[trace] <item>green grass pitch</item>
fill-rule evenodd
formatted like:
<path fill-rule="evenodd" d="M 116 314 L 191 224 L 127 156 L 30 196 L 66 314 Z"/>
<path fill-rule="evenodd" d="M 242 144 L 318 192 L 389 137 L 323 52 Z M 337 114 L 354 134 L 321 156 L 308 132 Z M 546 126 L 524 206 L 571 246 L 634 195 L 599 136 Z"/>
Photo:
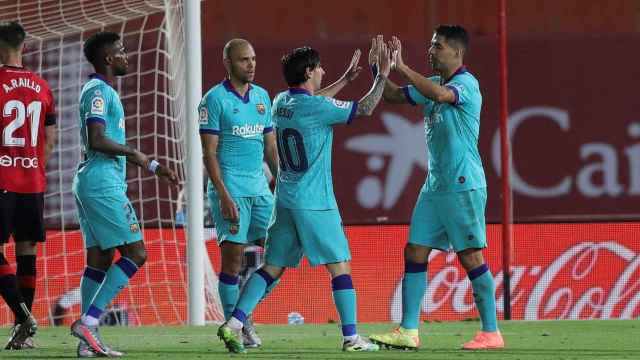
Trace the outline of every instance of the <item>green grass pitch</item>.
<path fill-rule="evenodd" d="M 477 321 L 424 324 L 421 330 L 422 348 L 418 351 L 381 350 L 377 353 L 342 353 L 338 328 L 337 324 L 311 325 L 257 326 L 263 340 L 263 348 L 248 351 L 247 355 L 232 355 L 227 353 L 221 342 L 215 337 L 216 327 L 142 327 L 128 328 L 106 327 L 102 330 L 104 339 L 115 348 L 126 352 L 126 359 L 213 359 L 236 358 L 271 359 L 424 359 L 432 360 L 445 359 L 523 359 L 574 359 L 578 360 L 601 359 L 640 359 L 640 320 L 609 321 L 549 321 L 527 322 L 522 321 L 504 322 L 500 324 L 507 346 L 505 350 L 471 352 L 458 350 L 460 345 L 471 338 L 479 326 Z M 75 358 L 76 340 L 68 334 L 68 328 L 42 328 L 36 338 L 39 349 L 20 351 L 0 351 L 0 359 L 56 359 Z M 363 334 L 386 331 L 392 327 L 388 324 L 360 324 L 359 331 Z"/>

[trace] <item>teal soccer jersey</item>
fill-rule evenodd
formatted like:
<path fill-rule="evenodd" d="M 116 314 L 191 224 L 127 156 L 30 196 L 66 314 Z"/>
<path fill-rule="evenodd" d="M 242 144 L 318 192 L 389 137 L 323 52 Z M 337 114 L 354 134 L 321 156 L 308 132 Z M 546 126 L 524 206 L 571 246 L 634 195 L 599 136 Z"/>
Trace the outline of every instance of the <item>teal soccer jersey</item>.
<path fill-rule="evenodd" d="M 119 144 L 125 144 L 125 120 L 123 106 L 116 91 L 100 75 L 92 75 L 90 80 L 85 84 L 80 95 L 79 114 L 83 157 L 73 182 L 73 191 L 77 205 L 79 222 L 86 248 L 99 247 L 104 250 L 143 240 L 140 228 L 134 209 L 126 195 L 126 157 L 109 155 L 89 149 L 88 126 L 93 123 L 103 124 L 105 136 L 110 140 Z"/>
<path fill-rule="evenodd" d="M 250 197 L 268 195 L 270 192 L 263 168 L 264 139 L 263 135 L 273 130 L 271 119 L 270 99 L 266 90 L 256 85 L 249 85 L 249 89 L 243 98 L 233 88 L 229 80 L 225 80 L 208 91 L 203 98 L 199 106 L 200 134 L 214 134 L 219 136 L 218 151 L 218 159 L 222 175 L 222 179 L 231 196 L 236 197 Z M 210 180 L 207 188 L 209 192 L 216 192 Z"/>
<path fill-rule="evenodd" d="M 456 97 L 455 103 L 437 103 L 425 97 L 412 85 L 403 88 L 407 101 L 413 105 L 423 105 L 426 139 L 429 154 L 428 161 L 429 173 L 422 191 L 431 192 L 457 192 L 486 187 L 486 182 L 481 159 L 478 150 L 478 143 L 482 100 L 477 79 L 462 66 L 449 80 L 444 81 L 438 76 L 428 78 L 432 81 L 447 87 L 455 93 Z"/>
<path fill-rule="evenodd" d="M 331 161 L 333 134 L 332 125 L 350 122 L 356 113 L 357 102 L 342 101 L 320 96 L 314 96 L 302 89 L 293 88 L 279 94 L 273 101 L 273 119 L 277 132 L 278 146 L 280 158 L 280 169 L 276 189 L 277 204 L 285 208 L 296 209 L 319 210 L 336 209 L 337 205 L 333 189 L 331 169 Z"/>
<path fill-rule="evenodd" d="M 83 159 L 78 168 L 77 177 L 82 192 L 93 192 L 97 194 L 112 190 L 119 192 L 126 190 L 126 156 L 114 156 L 94 151 L 89 148 L 87 126 L 92 123 L 100 123 L 104 125 L 105 137 L 119 144 L 125 144 L 125 121 L 124 110 L 118 94 L 100 75 L 93 74 L 82 89 L 80 97 L 79 112 L 82 152 Z"/>

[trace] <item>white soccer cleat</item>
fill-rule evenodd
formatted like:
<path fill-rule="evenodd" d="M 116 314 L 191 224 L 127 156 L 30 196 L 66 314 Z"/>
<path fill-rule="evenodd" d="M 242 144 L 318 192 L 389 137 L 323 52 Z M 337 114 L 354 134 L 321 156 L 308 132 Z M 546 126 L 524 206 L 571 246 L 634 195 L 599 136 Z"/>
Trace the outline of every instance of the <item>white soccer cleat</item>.
<path fill-rule="evenodd" d="M 343 344 L 342 350 L 346 352 L 372 352 L 379 351 L 379 346 L 373 343 L 359 335 L 357 335 L 356 339 L 352 341 L 344 341 Z"/>
<path fill-rule="evenodd" d="M 83 341 L 79 341 L 77 348 L 77 358 L 88 358 L 101 357 L 105 357 L 105 355 L 99 354 L 93 350 Z M 121 357 L 125 354 L 116 350 L 107 347 L 108 357 Z"/>

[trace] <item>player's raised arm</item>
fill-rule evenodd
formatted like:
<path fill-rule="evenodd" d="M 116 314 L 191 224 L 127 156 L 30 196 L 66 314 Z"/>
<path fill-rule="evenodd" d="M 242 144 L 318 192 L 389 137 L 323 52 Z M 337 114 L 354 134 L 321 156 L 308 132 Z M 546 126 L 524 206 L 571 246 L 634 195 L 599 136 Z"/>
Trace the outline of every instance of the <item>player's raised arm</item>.
<path fill-rule="evenodd" d="M 324 96 L 329 97 L 335 97 L 347 84 L 351 82 L 357 78 L 362 68 L 358 65 L 361 53 L 360 49 L 356 49 L 348 66 L 345 72 L 337 81 L 330 85 L 320 90 L 316 91 L 316 95 Z"/>
<path fill-rule="evenodd" d="M 389 79 L 387 77 L 382 96 L 385 102 L 389 103 L 402 104 L 407 103 L 407 99 L 403 92 L 402 88 Z M 372 38 L 370 51 L 369 53 L 368 62 L 374 77 L 378 75 L 378 66 L 377 64 L 380 44 L 384 44 L 383 35 L 378 35 Z M 394 66 L 392 61 L 392 71 Z"/>
<path fill-rule="evenodd" d="M 368 93 L 358 102 L 358 106 L 356 116 L 370 116 L 382 97 L 383 92 L 385 87 L 385 83 L 390 72 L 391 62 L 391 57 L 390 50 L 383 41 L 378 47 L 377 64 L 378 73 L 374 79 L 374 83 Z"/>
<path fill-rule="evenodd" d="M 389 43 L 393 54 L 395 65 L 395 70 L 399 73 L 410 83 L 425 97 L 437 102 L 456 103 L 456 95 L 453 90 L 447 87 L 439 85 L 423 76 L 423 75 L 413 70 L 403 62 L 401 41 L 395 35 Z M 430 61 L 432 61 L 432 52 L 434 48 L 436 51 L 444 45 L 434 40 L 433 40 L 429 51 Z"/>

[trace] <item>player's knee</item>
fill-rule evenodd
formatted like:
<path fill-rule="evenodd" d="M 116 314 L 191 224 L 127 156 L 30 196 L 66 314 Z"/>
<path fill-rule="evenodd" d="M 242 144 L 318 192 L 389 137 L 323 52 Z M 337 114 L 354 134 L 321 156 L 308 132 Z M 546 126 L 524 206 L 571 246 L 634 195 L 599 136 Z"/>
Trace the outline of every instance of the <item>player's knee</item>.
<path fill-rule="evenodd" d="M 128 257 L 139 267 L 142 267 L 145 263 L 147 259 L 147 253 L 145 249 L 136 249 L 136 250 L 130 253 Z"/>
<path fill-rule="evenodd" d="M 27 241 L 19 241 L 21 242 L 16 242 L 15 249 L 16 256 L 17 255 L 36 255 L 37 253 L 37 242 Z"/>
<path fill-rule="evenodd" d="M 261 271 L 262 270 L 268 274 L 274 279 L 276 280 L 280 278 L 283 274 L 286 268 L 277 266 L 266 264 L 261 267 Z"/>
<path fill-rule="evenodd" d="M 221 272 L 233 276 L 238 276 L 241 270 L 242 266 L 242 257 L 239 257 L 239 259 L 232 259 L 228 257 L 227 258 L 223 258 L 221 268 Z"/>
<path fill-rule="evenodd" d="M 457 253 L 458 258 L 461 264 L 466 271 L 470 271 L 484 264 L 484 261 L 481 249 L 471 248 L 473 249 L 466 249 Z"/>
<path fill-rule="evenodd" d="M 405 246 L 404 253 L 405 260 L 413 263 L 427 263 L 428 259 L 431 249 L 427 247 L 413 244 L 408 244 Z"/>

